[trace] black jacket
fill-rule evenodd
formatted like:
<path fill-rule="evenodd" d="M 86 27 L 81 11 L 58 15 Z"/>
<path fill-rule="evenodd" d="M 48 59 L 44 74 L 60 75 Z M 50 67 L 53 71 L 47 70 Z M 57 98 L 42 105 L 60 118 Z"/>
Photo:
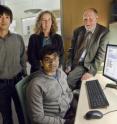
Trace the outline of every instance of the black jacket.
<path fill-rule="evenodd" d="M 44 36 L 43 33 L 38 34 L 40 35 L 36 34 L 32 34 L 29 39 L 28 49 L 27 53 L 28 57 L 28 60 L 31 66 L 31 73 L 36 71 L 39 70 L 40 67 L 39 62 L 39 55 L 40 51 L 43 46 L 43 40 Z M 58 34 L 53 34 L 49 36 L 51 37 L 50 38 L 52 42 L 52 44 L 55 48 L 59 50 L 60 54 L 60 64 L 63 64 L 63 56 L 64 52 L 63 43 L 62 37 Z"/>

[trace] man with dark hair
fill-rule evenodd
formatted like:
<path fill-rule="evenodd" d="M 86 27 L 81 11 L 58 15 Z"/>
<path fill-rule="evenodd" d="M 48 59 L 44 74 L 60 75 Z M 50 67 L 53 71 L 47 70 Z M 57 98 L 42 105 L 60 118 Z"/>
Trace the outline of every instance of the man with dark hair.
<path fill-rule="evenodd" d="M 10 16 L 10 21 L 11 23 L 13 19 L 13 15 L 11 9 L 6 6 L 0 5 L 0 15 L 2 15 L 4 13 Z M 6 9 L 5 10 L 5 8 L 6 8 Z"/>
<path fill-rule="evenodd" d="M 81 82 L 82 80 L 86 80 L 95 75 L 101 63 L 103 62 L 106 48 L 106 45 L 108 42 L 106 38 L 106 34 L 108 33 L 108 29 L 105 27 L 97 23 L 98 15 L 98 14 L 97 10 L 93 8 L 89 8 L 84 11 L 83 18 L 84 26 L 79 27 L 76 29 L 75 30 L 73 34 L 71 50 L 67 60 L 65 72 L 68 73 L 68 83 L 71 89 L 76 89 L 76 88 L 80 89 Z"/>
<path fill-rule="evenodd" d="M 22 79 L 22 76 L 26 75 L 26 65 L 25 48 L 23 40 L 21 36 L 17 34 L 12 33 L 9 31 L 9 27 L 12 21 L 13 17 L 11 9 L 6 6 L 2 5 L 0 5 L 0 112 L 2 115 L 3 120 L 3 124 L 13 124 L 12 115 L 11 104 L 11 100 L 13 99 L 19 122 L 19 124 L 24 124 L 24 118 L 20 103 L 17 92 L 15 86 L 16 83 Z"/>
<path fill-rule="evenodd" d="M 77 98 L 72 96 L 74 95 L 73 94 L 69 88 L 67 82 L 67 77 L 65 73 L 59 68 L 59 55 L 60 55 L 58 51 L 50 45 L 48 45 L 43 48 L 40 54 L 40 60 L 42 68 L 37 72 L 36 77 L 33 78 L 30 82 L 28 86 L 26 91 L 27 107 L 29 115 L 30 118 L 32 123 L 39 124 L 74 124 L 74 119 L 76 110 L 77 102 Z"/>

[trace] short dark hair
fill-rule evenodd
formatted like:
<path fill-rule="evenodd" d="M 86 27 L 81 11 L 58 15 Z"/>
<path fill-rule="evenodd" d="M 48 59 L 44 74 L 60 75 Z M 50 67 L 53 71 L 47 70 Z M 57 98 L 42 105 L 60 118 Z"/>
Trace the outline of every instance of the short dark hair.
<path fill-rule="evenodd" d="M 54 53 L 57 53 L 58 56 L 60 56 L 60 52 L 53 46 L 51 45 L 47 45 L 45 46 L 40 50 L 39 59 L 42 60 L 43 60 L 43 59 L 46 55 L 50 55 Z"/>
<path fill-rule="evenodd" d="M 3 15 L 4 13 L 10 16 L 10 21 L 11 23 L 13 19 L 13 15 L 12 12 L 10 8 L 4 5 L 0 5 L 0 15 Z"/>

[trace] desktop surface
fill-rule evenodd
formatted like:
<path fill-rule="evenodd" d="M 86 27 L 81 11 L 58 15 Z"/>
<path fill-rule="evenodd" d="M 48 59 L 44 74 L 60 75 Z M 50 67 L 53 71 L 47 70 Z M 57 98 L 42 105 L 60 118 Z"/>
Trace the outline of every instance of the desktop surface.
<path fill-rule="evenodd" d="M 117 90 L 115 89 L 110 88 L 106 87 L 105 89 L 105 85 L 108 83 L 113 83 L 112 81 L 106 78 L 100 74 L 97 74 L 95 77 L 90 79 L 91 80 L 93 80 L 98 79 L 107 98 L 109 103 L 109 106 L 105 108 L 95 109 L 90 109 L 90 106 L 89 106 L 87 93 L 85 85 L 86 81 L 83 81 L 81 86 L 80 97 L 79 95 L 79 100 L 78 104 L 77 109 L 75 120 L 75 123 L 73 124 L 104 124 L 102 123 L 111 124 L 117 124 L 117 111 L 109 113 L 103 116 L 102 118 L 98 119 L 94 119 L 86 120 L 84 117 L 88 111 L 97 110 L 103 113 L 104 114 L 110 111 L 117 110 Z"/>

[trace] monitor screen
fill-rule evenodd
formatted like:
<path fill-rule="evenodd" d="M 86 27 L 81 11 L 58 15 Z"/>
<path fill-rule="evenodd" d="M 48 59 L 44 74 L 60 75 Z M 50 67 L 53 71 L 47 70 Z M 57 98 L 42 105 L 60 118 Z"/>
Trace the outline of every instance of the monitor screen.
<path fill-rule="evenodd" d="M 114 45 L 108 44 L 106 48 L 105 60 L 104 61 L 103 75 L 112 80 L 116 82 L 117 84 L 117 45 Z"/>

